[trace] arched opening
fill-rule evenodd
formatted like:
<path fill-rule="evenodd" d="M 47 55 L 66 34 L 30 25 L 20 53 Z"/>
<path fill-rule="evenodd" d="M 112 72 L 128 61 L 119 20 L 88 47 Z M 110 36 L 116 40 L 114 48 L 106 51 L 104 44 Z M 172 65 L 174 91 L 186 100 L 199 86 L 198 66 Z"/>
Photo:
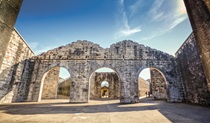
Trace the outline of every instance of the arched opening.
<path fill-rule="evenodd" d="M 39 97 L 39 101 L 43 99 L 67 99 L 69 102 L 70 92 L 70 85 L 71 81 L 70 74 L 66 68 L 62 67 L 53 67 L 44 74 L 42 78 L 41 85 L 40 93 Z"/>
<path fill-rule="evenodd" d="M 107 81 L 103 81 L 102 83 L 101 81 L 101 98 L 109 98 L 109 83 Z"/>
<path fill-rule="evenodd" d="M 158 99 L 165 100 L 167 99 L 166 79 L 164 74 L 158 69 L 157 68 L 149 67 L 151 68 L 146 68 L 141 71 L 138 78 L 138 83 L 139 97 L 141 98 L 146 97 Z"/>
<path fill-rule="evenodd" d="M 98 99 L 106 98 L 109 99 L 119 99 L 120 97 L 120 79 L 117 73 L 112 69 L 105 67 L 95 70 L 91 75 L 89 81 L 89 99 L 93 100 Z"/>

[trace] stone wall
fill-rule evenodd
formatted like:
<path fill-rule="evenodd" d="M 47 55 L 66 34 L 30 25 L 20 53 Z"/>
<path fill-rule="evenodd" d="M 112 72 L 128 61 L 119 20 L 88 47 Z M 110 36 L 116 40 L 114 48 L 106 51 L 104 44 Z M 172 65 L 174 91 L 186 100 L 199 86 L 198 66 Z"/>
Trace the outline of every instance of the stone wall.
<path fill-rule="evenodd" d="M 0 97 L 1 103 L 15 101 L 21 101 L 25 99 L 24 95 L 26 95 L 28 90 L 26 86 L 29 86 L 31 75 L 28 73 L 32 72 L 33 68 L 33 64 L 30 64 L 30 60 L 25 60 L 31 58 L 34 54 L 33 52 L 18 32 L 14 29 L 10 38 L 9 44 L 7 48 L 5 56 L 4 56 L 0 71 Z"/>
<path fill-rule="evenodd" d="M 139 96 L 141 97 L 146 96 L 146 93 L 147 91 L 147 95 L 150 90 L 150 83 L 143 79 L 144 78 L 139 77 L 138 80 L 139 86 L 138 84 L 139 90 Z"/>
<path fill-rule="evenodd" d="M 90 84 L 90 98 L 94 99 L 95 98 L 101 98 L 101 84 L 103 81 L 107 81 L 109 84 L 109 93 L 108 97 L 111 98 L 120 98 L 120 83 L 119 78 L 115 72 L 94 72 L 92 76 L 91 75 Z"/>
<path fill-rule="evenodd" d="M 58 85 L 58 81 L 59 77 L 60 69 L 59 67 L 54 67 L 56 68 L 53 68 L 49 71 L 45 74 L 47 74 L 44 79 L 42 94 L 42 99 L 56 99 L 57 97 Z"/>
<path fill-rule="evenodd" d="M 133 103 L 139 101 L 138 80 L 138 76 L 141 71 L 145 68 L 152 67 L 156 68 L 162 71 L 165 76 L 167 80 L 168 95 L 167 100 L 171 102 L 178 102 L 182 101 L 183 97 L 183 93 L 180 76 L 177 67 L 177 63 L 174 57 L 168 54 L 137 43 L 130 40 L 125 40 L 112 45 L 111 44 L 110 48 L 105 49 L 101 47 L 97 44 L 87 41 L 79 41 L 63 46 L 50 50 L 35 57 L 31 61 L 35 65 L 29 92 L 28 101 L 38 101 L 40 98 L 40 88 L 43 82 L 42 77 L 47 71 L 56 66 L 66 68 L 69 72 L 71 76 L 72 81 L 70 89 L 70 102 L 88 102 L 89 84 L 90 75 L 99 68 L 106 67 L 113 69 L 119 77 L 121 83 L 120 94 L 120 103 Z"/>
<path fill-rule="evenodd" d="M 71 82 L 71 78 L 68 78 L 64 80 L 59 84 L 59 87 L 58 94 L 66 96 L 70 96 L 70 87 L 72 80 Z"/>
<path fill-rule="evenodd" d="M 166 85 L 166 81 L 164 77 L 160 71 L 154 68 L 150 68 L 151 81 L 152 85 L 152 94 L 155 99 L 162 99 L 166 100 L 167 98 Z"/>
<path fill-rule="evenodd" d="M 193 32 L 186 40 L 184 43 L 177 52 L 176 55 L 178 61 L 180 66 L 180 70 L 182 74 L 182 79 L 184 87 L 185 93 L 185 98 L 186 102 L 209 105 L 210 103 L 210 92 L 208 91 L 208 87 L 206 77 L 204 73 L 202 62 L 200 58 L 199 51 L 197 50 L 197 46 L 195 38 Z"/>
<path fill-rule="evenodd" d="M 206 76 L 208 84 L 208 89 L 210 92 L 210 0 L 184 0 L 188 14 L 192 27 L 195 38 L 196 40 L 197 46 L 196 50 L 198 48 L 201 60 L 203 65 L 204 71 L 204 73 Z"/>
<path fill-rule="evenodd" d="M 0 0 L 0 70 L 4 59 L 9 43 L 10 38 L 12 33 L 13 32 L 15 23 L 23 0 Z"/>

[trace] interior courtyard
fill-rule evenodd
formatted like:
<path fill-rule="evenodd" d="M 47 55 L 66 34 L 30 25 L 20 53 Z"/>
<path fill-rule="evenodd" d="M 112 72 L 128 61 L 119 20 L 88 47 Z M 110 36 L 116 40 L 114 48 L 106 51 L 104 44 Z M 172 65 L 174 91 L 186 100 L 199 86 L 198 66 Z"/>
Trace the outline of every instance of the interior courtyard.
<path fill-rule="evenodd" d="M 114 43 L 105 48 L 99 43 L 86 40 L 78 40 L 44 51 L 37 55 L 30 46 L 24 39 L 15 27 L 16 20 L 21 9 L 21 5 L 26 1 L 23 0 L 0 0 L 0 122 L 5 123 L 9 123 L 13 122 L 18 123 L 83 123 L 140 123 L 150 123 L 154 122 L 161 123 L 210 123 L 210 25 L 210 0 L 183 0 L 192 30 L 192 33 L 188 36 L 180 47 L 176 51 L 175 55 L 147 46 L 129 39 L 125 39 Z M 121 0 L 121 5 L 127 1 Z M 146 72 L 147 78 L 143 77 Z M 65 74 L 65 77 L 61 76 Z"/>

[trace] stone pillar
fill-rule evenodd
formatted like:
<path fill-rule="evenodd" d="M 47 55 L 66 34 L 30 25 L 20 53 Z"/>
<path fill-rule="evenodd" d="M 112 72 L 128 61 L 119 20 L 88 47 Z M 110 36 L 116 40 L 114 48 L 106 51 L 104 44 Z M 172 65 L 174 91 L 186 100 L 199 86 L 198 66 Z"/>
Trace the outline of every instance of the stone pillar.
<path fill-rule="evenodd" d="M 192 27 L 195 37 L 198 47 L 199 53 L 200 51 L 200 55 L 203 65 L 205 74 L 207 78 L 208 84 L 208 88 L 210 91 L 210 12 L 209 14 L 210 8 L 210 0 L 184 0 L 188 14 Z"/>
<path fill-rule="evenodd" d="M 18 15 L 23 0 L 0 0 L 0 68 L 3 61 L 4 55 L 5 57 L 6 50 L 8 46 L 11 34 L 14 29 L 14 25 Z"/>
<path fill-rule="evenodd" d="M 135 103 L 139 102 L 138 86 L 138 82 L 135 77 L 136 72 L 137 73 L 134 69 L 133 64 L 135 64 L 131 61 L 127 61 L 129 60 L 125 61 L 124 62 L 124 63 L 122 71 L 123 71 L 122 75 L 123 75 L 121 79 L 120 78 L 121 82 L 121 92 L 120 103 Z"/>

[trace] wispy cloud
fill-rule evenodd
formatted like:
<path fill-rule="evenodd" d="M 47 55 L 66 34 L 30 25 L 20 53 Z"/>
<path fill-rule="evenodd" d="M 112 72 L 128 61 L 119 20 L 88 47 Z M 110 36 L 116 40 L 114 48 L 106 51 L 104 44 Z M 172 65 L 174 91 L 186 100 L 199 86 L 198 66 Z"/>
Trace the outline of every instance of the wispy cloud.
<path fill-rule="evenodd" d="M 130 17 L 134 16 L 138 11 L 141 6 L 142 6 L 144 1 L 142 0 L 137 0 L 134 4 L 129 7 L 131 12 Z"/>
<path fill-rule="evenodd" d="M 152 6 L 151 7 L 150 11 L 149 12 L 150 14 L 155 15 L 157 12 L 158 14 L 158 11 L 161 7 L 164 1 L 165 0 L 155 0 Z"/>
<path fill-rule="evenodd" d="M 124 0 L 120 0 L 120 4 L 123 5 L 124 4 Z"/>
<path fill-rule="evenodd" d="M 116 34 L 115 37 L 116 38 L 124 37 L 132 35 L 141 31 L 140 26 L 132 27 L 130 26 L 128 21 L 129 21 L 128 17 L 124 8 L 124 0 L 120 0 L 120 8 L 121 6 L 120 11 L 120 18 L 122 18 L 120 23 L 120 28 Z"/>
<path fill-rule="evenodd" d="M 165 12 L 164 13 L 162 9 L 161 11 L 161 5 L 163 4 L 164 0 L 155 0 L 154 4 L 153 4 L 152 8 L 149 13 L 151 17 L 151 22 L 155 24 L 159 24 L 160 26 L 156 28 L 156 30 L 150 33 L 152 34 L 148 35 L 150 36 L 144 37 L 140 40 L 149 40 L 161 35 L 165 34 L 165 33 L 169 32 L 186 19 L 187 19 L 187 16 L 184 4 L 182 0 L 178 0 L 177 3 L 177 4 L 174 9 L 169 10 Z"/>

